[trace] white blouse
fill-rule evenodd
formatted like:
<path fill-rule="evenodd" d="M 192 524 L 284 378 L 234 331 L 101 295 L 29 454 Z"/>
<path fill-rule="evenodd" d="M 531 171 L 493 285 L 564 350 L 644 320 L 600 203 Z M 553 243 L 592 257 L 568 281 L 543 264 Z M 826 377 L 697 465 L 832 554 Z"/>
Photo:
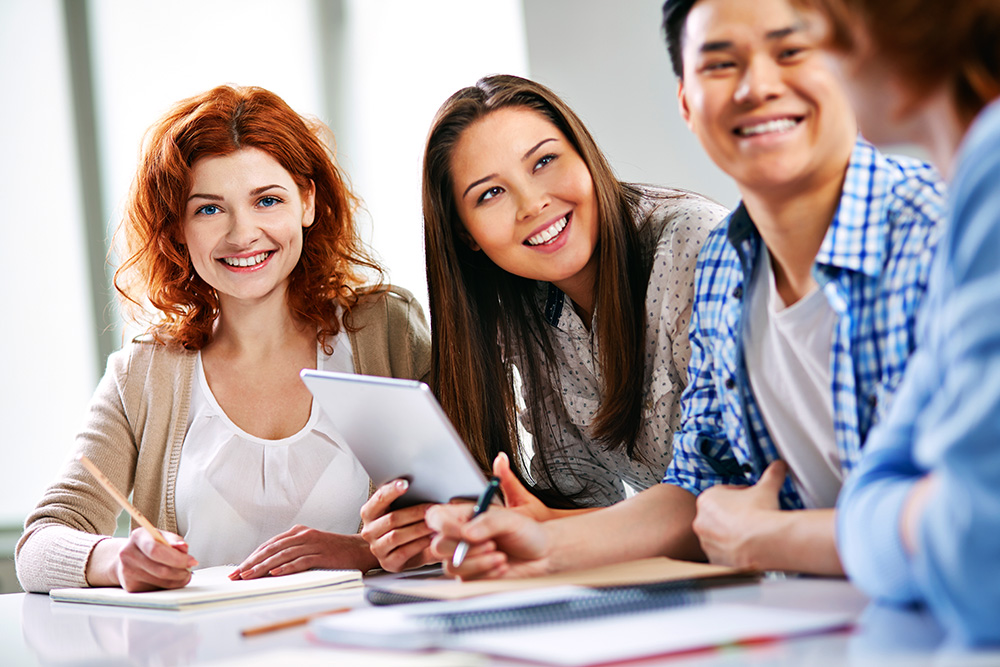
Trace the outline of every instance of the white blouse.
<path fill-rule="evenodd" d="M 202 567 L 239 563 L 265 541 L 297 524 L 331 532 L 353 534 L 359 530 L 359 508 L 368 499 L 370 479 L 349 449 L 339 443 L 334 426 L 314 401 L 307 424 L 296 434 L 280 440 L 261 439 L 241 430 L 221 409 L 209 387 L 199 353 L 193 383 L 188 429 L 183 443 L 175 494 L 178 529 Z M 328 356 L 318 347 L 316 368 L 330 371 L 355 372 L 349 338 L 343 332 L 334 339 L 334 353 Z"/>

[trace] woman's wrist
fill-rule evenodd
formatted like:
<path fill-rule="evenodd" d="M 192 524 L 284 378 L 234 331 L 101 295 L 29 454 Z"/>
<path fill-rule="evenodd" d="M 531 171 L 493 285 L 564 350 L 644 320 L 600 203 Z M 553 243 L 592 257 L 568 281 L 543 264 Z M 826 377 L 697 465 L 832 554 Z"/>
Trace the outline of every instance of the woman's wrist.
<path fill-rule="evenodd" d="M 95 587 L 122 586 L 117 577 L 117 563 L 124 539 L 107 537 L 95 543 L 89 556 L 85 570 L 85 576 L 88 586 Z"/>

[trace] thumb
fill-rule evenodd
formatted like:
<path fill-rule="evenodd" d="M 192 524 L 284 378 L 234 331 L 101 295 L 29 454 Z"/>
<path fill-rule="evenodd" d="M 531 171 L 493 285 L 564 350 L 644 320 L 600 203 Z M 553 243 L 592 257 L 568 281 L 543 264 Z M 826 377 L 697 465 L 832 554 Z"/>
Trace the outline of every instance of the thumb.
<path fill-rule="evenodd" d="M 788 467 L 787 463 L 780 459 L 771 463 L 766 469 L 762 475 L 757 485 L 763 489 L 772 491 L 774 495 L 778 495 L 788 473 Z"/>
<path fill-rule="evenodd" d="M 511 469 L 509 459 L 505 452 L 501 452 L 495 458 L 493 464 L 493 474 L 500 479 L 500 487 L 507 507 L 515 507 L 522 504 L 527 500 L 534 497 L 517 478 Z"/>

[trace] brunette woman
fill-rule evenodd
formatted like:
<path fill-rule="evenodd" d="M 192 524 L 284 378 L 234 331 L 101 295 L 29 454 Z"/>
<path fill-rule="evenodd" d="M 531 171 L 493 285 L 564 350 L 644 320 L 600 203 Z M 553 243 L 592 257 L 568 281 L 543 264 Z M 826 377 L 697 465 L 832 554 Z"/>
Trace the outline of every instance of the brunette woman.
<path fill-rule="evenodd" d="M 687 336 L 697 252 L 711 228 L 727 213 L 723 208 L 694 193 L 622 183 L 617 179 L 593 138 L 573 111 L 548 88 L 517 76 L 489 76 L 451 96 L 438 111 L 430 130 L 424 159 L 423 204 L 433 343 L 433 387 L 440 402 L 481 466 L 499 473 L 508 502 L 542 519 L 556 515 L 553 509 L 604 507 L 659 482 L 671 456 L 671 435 L 678 425 L 690 348 Z M 423 551 L 430 541 L 421 506 L 383 516 L 388 504 L 404 490 L 402 482 L 382 488 L 363 509 L 364 533 L 384 568 L 397 569 L 434 558 Z M 544 505 L 523 492 L 526 486 Z"/>

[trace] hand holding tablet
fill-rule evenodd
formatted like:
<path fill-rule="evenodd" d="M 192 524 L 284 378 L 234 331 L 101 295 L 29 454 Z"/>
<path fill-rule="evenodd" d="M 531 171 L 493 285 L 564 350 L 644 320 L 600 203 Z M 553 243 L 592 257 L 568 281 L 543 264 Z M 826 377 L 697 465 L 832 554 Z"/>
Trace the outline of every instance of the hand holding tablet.
<path fill-rule="evenodd" d="M 395 509 L 423 503 L 445 503 L 457 498 L 473 500 L 480 496 L 488 482 L 426 384 L 416 381 L 304 369 L 300 375 L 308 388 L 377 487 L 395 479 L 407 479 L 408 489 L 391 507 Z"/>

